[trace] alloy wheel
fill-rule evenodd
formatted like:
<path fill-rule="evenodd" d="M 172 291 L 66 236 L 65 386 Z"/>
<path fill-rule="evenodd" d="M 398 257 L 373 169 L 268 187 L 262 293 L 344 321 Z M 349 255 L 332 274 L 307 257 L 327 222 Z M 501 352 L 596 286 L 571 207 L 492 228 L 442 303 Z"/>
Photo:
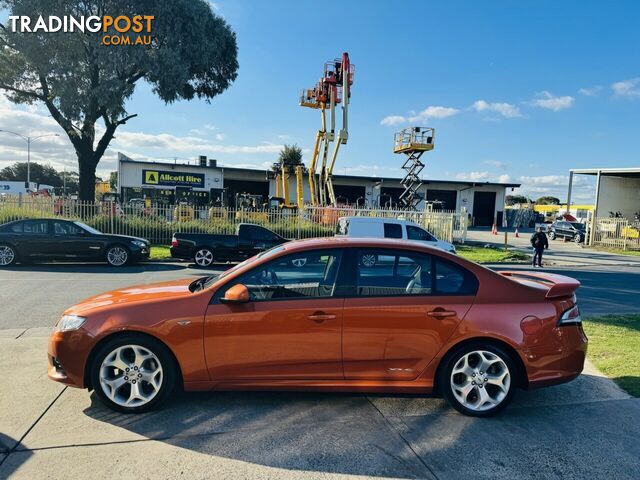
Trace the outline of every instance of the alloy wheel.
<path fill-rule="evenodd" d="M 484 350 L 476 350 L 464 354 L 455 364 L 451 372 L 450 383 L 454 397 L 464 407 L 475 412 L 482 412 L 492 409 L 501 404 L 508 394 L 511 387 L 511 374 L 505 361 L 497 354 Z"/>
<path fill-rule="evenodd" d="M 361 262 L 363 266 L 368 267 L 373 267 L 376 263 L 377 259 L 376 255 L 372 254 L 366 254 L 361 257 Z"/>
<path fill-rule="evenodd" d="M 210 266 L 213 262 L 213 254 L 210 250 L 206 249 L 201 249 L 196 252 L 194 257 L 195 263 L 199 266 L 204 266 L 202 267 Z"/>
<path fill-rule="evenodd" d="M 110 265 L 117 266 L 122 266 L 127 262 L 128 258 L 128 253 L 126 249 L 122 247 L 117 246 L 109 249 L 107 253 L 107 260 Z"/>
<path fill-rule="evenodd" d="M 147 404 L 157 396 L 162 386 L 164 378 L 163 369 L 158 357 L 149 349 L 138 345 L 129 344 L 118 347 L 105 356 L 100 367 L 99 376 L 100 385 L 105 395 L 113 402 L 122 407 L 140 407 Z"/>
<path fill-rule="evenodd" d="M 0 266 L 6 266 L 10 265 L 14 262 L 15 258 L 15 253 L 11 247 L 5 245 L 0 247 Z"/>

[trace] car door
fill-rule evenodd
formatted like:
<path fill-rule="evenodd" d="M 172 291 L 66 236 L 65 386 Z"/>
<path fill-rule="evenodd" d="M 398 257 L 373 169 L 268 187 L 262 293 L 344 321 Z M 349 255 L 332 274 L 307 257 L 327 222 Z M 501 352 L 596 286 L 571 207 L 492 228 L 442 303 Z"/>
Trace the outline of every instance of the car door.
<path fill-rule="evenodd" d="M 25 220 L 22 224 L 22 233 L 18 234 L 19 238 L 17 247 L 21 256 L 26 256 L 34 258 L 52 258 L 51 247 L 51 239 L 49 232 L 48 221 L 44 219 L 41 220 Z"/>
<path fill-rule="evenodd" d="M 88 232 L 72 222 L 61 220 L 50 220 L 50 227 L 53 239 L 51 247 L 52 253 L 58 258 L 67 258 L 71 259 L 78 258 L 89 258 L 100 254 L 102 247 L 100 241 Z"/>
<path fill-rule="evenodd" d="M 345 298 L 343 318 L 343 359 L 345 379 L 385 381 L 412 380 L 418 377 L 442 347 L 472 305 L 478 282 L 472 274 L 454 263 L 438 256 L 406 250 L 359 248 L 350 257 L 351 266 L 346 269 L 354 275 L 347 282 L 354 286 L 350 297 Z"/>
<path fill-rule="evenodd" d="M 268 380 L 334 380 L 343 378 L 341 344 L 343 299 L 334 295 L 336 281 L 342 255 L 341 250 L 316 250 L 284 255 L 257 267 L 221 287 L 214 295 L 206 313 L 204 339 L 206 359 L 212 380 L 253 383 Z M 227 289 L 239 283 L 246 285 L 250 293 L 250 301 L 242 304 L 225 304 L 220 301 Z"/>

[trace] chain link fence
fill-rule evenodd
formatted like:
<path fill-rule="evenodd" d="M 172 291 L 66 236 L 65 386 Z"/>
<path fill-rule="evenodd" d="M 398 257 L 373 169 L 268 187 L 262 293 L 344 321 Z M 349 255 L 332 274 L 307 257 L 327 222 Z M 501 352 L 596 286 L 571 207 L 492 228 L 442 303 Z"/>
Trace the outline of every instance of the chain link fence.
<path fill-rule="evenodd" d="M 351 208 L 307 207 L 300 211 L 293 209 L 240 209 L 221 207 L 194 207 L 187 205 L 155 205 L 142 202 L 122 204 L 114 202 L 83 202 L 67 199 L 28 197 L 0 197 L 0 224 L 15 220 L 30 218 L 56 217 L 79 220 L 104 233 L 128 235 L 145 238 L 155 244 L 169 244 L 174 232 L 225 234 L 233 234 L 240 223 L 254 223 L 265 227 L 287 238 L 295 239 L 330 236 L 334 235 L 339 218 L 345 216 L 359 216 L 404 219 L 413 221 L 427 229 L 438 238 L 446 241 L 463 243 L 466 239 L 468 221 L 466 212 L 441 212 Z"/>

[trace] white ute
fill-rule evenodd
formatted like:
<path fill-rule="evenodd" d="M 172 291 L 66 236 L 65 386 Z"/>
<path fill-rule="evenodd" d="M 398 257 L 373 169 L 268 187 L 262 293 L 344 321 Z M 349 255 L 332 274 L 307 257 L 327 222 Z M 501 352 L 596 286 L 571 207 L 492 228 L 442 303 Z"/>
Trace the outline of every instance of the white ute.
<path fill-rule="evenodd" d="M 454 245 L 445 241 L 439 240 L 432 234 L 412 221 L 384 218 L 362 217 L 340 217 L 336 229 L 335 237 L 374 238 L 388 238 L 401 239 L 421 242 L 456 255 L 456 250 Z"/>

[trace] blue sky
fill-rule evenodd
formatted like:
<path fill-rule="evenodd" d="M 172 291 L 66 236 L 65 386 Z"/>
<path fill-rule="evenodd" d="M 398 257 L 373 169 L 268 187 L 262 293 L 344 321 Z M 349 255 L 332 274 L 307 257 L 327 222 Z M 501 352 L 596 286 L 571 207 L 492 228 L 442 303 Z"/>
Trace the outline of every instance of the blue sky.
<path fill-rule="evenodd" d="M 219 1 L 214 2 L 214 10 L 228 21 L 238 35 L 240 71 L 236 83 L 209 104 L 197 100 L 164 106 L 145 85 L 139 86 L 127 109 L 140 115 L 123 128 L 99 169 L 104 173 L 115 168 L 115 151 L 123 151 L 137 157 L 192 159 L 203 153 L 227 165 L 265 166 L 273 162 L 282 143 L 296 143 L 305 149 L 307 162 L 319 121 L 318 112 L 297 106 L 300 89 L 312 86 L 321 75 L 323 63 L 347 51 L 357 69 L 350 108 L 350 138 L 337 163 L 336 174 L 401 176 L 402 158 L 392 153 L 393 132 L 410 124 L 436 127 L 436 149 L 426 154 L 425 178 L 523 182 L 522 191 L 536 198 L 547 193 L 565 197 L 568 168 L 639 166 L 640 158 L 640 2 L 542 1 L 440 2 L 396 1 Z M 31 132 L 60 131 L 40 109 L 19 109 L 0 98 L 0 128 L 18 127 Z M 43 139 L 33 158 L 74 167 L 73 156 L 65 139 Z M 0 138 L 0 167 L 23 154 L 12 138 Z M 592 182 L 583 180 L 575 201 L 592 197 Z"/>

